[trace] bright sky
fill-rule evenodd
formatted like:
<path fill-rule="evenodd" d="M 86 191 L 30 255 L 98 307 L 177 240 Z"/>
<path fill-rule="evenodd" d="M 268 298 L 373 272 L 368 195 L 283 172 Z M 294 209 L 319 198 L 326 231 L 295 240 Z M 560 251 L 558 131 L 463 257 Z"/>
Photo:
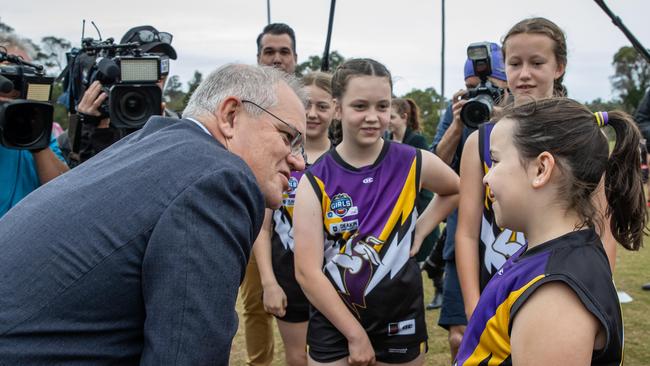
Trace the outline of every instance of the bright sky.
<path fill-rule="evenodd" d="M 220 0 L 212 1 L 184 0 L 171 2 L 143 0 L 137 1 L 114 0 L 101 5 L 97 2 L 64 0 L 55 1 L 31 0 L 15 2 L 3 7 L 0 20 L 15 28 L 16 32 L 37 41 L 44 36 L 53 35 L 71 40 L 75 46 L 80 43 L 82 19 L 94 20 L 104 37 L 119 39 L 132 26 L 149 24 L 174 35 L 173 45 L 179 56 L 171 65 L 171 74 L 178 74 L 185 85 L 195 70 L 206 73 L 223 64 L 231 62 L 256 63 L 255 39 L 267 22 L 267 0 Z M 571 97 L 584 102 L 597 98 L 612 99 L 612 92 L 609 77 L 613 75 L 612 57 L 619 48 L 630 43 L 594 1 L 584 0 L 463 0 L 446 0 L 446 59 L 445 94 L 447 98 L 464 85 L 462 69 L 468 44 L 477 41 L 499 41 L 511 26 L 521 19 L 532 16 L 544 16 L 557 23 L 567 33 L 569 58 L 565 82 Z M 338 0 L 336 10 L 331 48 L 346 57 L 370 57 L 382 62 L 391 70 L 395 79 L 395 94 L 401 95 L 415 88 L 433 87 L 440 92 L 441 68 L 441 0 L 428 1 L 422 0 Z M 323 53 L 330 4 L 329 0 L 271 0 L 271 22 L 285 22 L 296 30 L 299 62 L 305 61 L 309 56 Z M 608 0 L 607 4 L 645 47 L 650 48 L 649 0 Z M 86 35 L 97 36 L 92 26 L 87 25 Z"/>

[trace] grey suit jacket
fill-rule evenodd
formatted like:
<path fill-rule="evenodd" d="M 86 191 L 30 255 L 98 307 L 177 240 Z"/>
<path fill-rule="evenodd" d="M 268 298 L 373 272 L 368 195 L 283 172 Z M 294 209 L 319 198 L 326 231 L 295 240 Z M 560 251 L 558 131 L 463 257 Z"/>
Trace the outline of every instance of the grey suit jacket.
<path fill-rule="evenodd" d="M 101 365 L 105 364 L 182 365 L 227 364 L 232 338 L 237 330 L 236 297 L 252 245 L 263 221 L 264 201 L 254 176 L 247 165 L 191 121 L 154 117 L 139 131 L 123 139 L 78 167 L 33 192 L 0 220 L 0 365 L 61 364 Z"/>

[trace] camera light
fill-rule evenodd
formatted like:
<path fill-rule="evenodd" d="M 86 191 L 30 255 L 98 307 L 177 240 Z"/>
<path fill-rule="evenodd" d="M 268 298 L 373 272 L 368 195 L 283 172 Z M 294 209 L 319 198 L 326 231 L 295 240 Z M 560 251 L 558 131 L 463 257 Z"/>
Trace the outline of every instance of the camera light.
<path fill-rule="evenodd" d="M 50 84 L 28 83 L 27 88 L 26 99 L 30 100 L 47 102 L 50 98 L 51 86 Z"/>
<path fill-rule="evenodd" d="M 135 58 L 129 59 L 123 58 L 121 61 L 121 80 L 124 82 L 156 82 L 159 78 L 159 67 L 157 59 L 143 58 Z"/>

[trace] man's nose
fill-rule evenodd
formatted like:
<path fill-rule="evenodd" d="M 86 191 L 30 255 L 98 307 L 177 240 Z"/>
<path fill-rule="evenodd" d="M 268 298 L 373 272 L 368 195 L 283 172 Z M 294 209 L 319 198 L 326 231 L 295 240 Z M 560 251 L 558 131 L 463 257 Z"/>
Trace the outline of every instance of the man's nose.
<path fill-rule="evenodd" d="M 306 165 L 305 157 L 301 154 L 296 155 L 292 154 L 289 154 L 287 160 L 292 171 L 301 171 L 305 169 Z"/>

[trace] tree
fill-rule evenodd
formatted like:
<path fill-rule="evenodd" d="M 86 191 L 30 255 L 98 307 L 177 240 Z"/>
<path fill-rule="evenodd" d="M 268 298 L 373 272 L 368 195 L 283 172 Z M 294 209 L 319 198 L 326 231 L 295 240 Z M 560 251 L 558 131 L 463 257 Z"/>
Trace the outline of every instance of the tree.
<path fill-rule="evenodd" d="M 5 23 L 3 23 L 0 19 L 0 32 L 5 33 L 10 33 L 14 32 L 14 28 Z"/>
<path fill-rule="evenodd" d="M 629 113 L 633 113 L 647 90 L 650 86 L 650 66 L 640 54 L 632 47 L 625 46 L 620 48 L 613 58 L 613 64 L 615 68 L 615 73 L 610 79 L 614 89 L 620 97 L 623 108 Z"/>
<path fill-rule="evenodd" d="M 404 95 L 403 98 L 410 98 L 414 100 L 420 109 L 421 113 L 421 131 L 429 143 L 431 142 L 435 134 L 442 110 L 440 112 L 441 97 L 432 86 L 423 90 L 419 89 L 414 89 Z"/>
<path fill-rule="evenodd" d="M 167 108 L 177 112 L 182 110 L 184 107 L 184 101 L 186 93 L 182 89 L 182 84 L 178 75 L 172 75 L 167 81 L 166 86 L 164 92 L 164 99 Z"/>
<path fill-rule="evenodd" d="M 188 83 L 188 91 L 185 96 L 183 100 L 182 109 L 184 109 L 189 101 L 190 98 L 193 93 L 202 81 L 202 73 L 197 70 L 194 73 L 193 77 Z"/>
<path fill-rule="evenodd" d="M 320 71 L 321 66 L 322 62 L 322 58 L 317 55 L 309 56 L 308 60 L 296 66 L 296 73 L 302 76 L 310 72 L 316 71 Z M 329 61 L 330 71 L 336 70 L 336 67 L 345 61 L 344 57 L 336 51 L 332 51 L 329 55 Z"/>
<path fill-rule="evenodd" d="M 40 49 L 44 59 L 42 61 L 44 65 L 48 70 L 48 74 L 54 74 L 58 75 L 63 69 L 67 61 L 66 53 L 72 48 L 71 42 L 63 38 L 59 38 L 54 36 L 46 36 L 41 39 L 41 44 Z"/>

